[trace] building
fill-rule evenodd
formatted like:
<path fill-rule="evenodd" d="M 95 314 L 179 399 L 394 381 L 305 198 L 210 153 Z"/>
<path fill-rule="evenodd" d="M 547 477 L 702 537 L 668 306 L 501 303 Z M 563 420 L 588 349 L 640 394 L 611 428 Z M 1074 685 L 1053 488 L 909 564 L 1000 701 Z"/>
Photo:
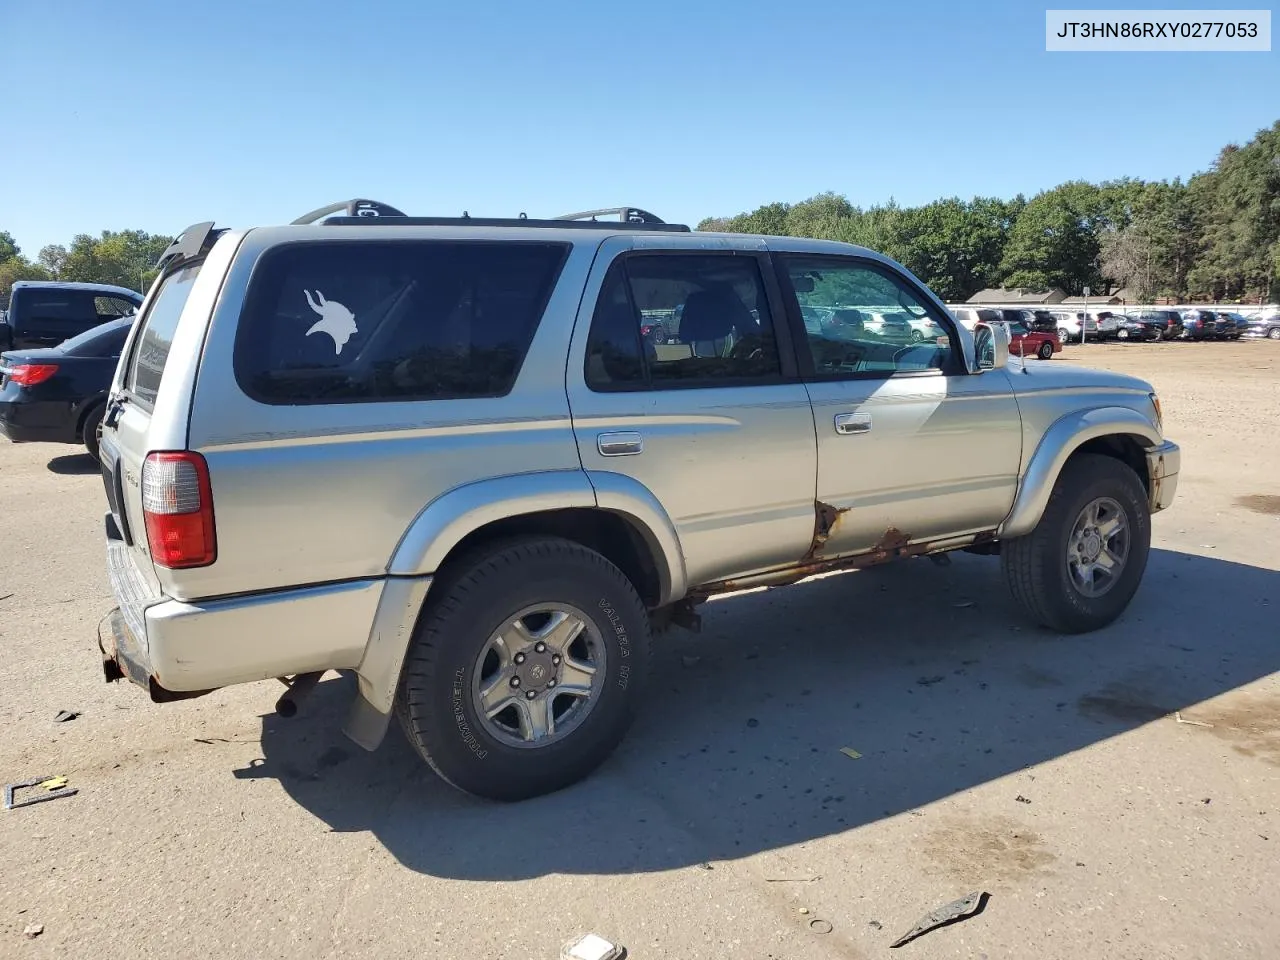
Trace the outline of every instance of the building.
<path fill-rule="evenodd" d="M 1002 289 L 997 287 L 980 291 L 969 298 L 966 302 L 970 304 L 995 304 L 1011 306 L 1033 306 L 1062 303 L 1066 298 L 1065 292 L 1058 288 L 1041 289 L 1023 288 Z"/>

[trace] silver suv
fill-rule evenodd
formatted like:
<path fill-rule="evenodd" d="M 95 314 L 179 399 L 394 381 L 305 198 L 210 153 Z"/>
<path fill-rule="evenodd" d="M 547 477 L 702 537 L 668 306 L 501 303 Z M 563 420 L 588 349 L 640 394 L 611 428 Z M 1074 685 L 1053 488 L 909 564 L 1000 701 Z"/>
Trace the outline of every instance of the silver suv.
<path fill-rule="evenodd" d="M 1147 561 L 1151 515 L 1173 499 L 1180 451 L 1162 436 L 1160 408 L 1149 384 L 1120 375 L 1010 360 L 1006 330 L 979 323 L 971 334 L 902 266 L 870 250 L 823 240 L 695 233 L 631 207 L 552 221 L 416 218 L 367 200 L 321 209 L 292 225 L 236 231 L 191 226 L 167 252 L 116 373 L 101 442 L 110 576 L 119 605 L 98 628 L 107 679 L 131 678 L 159 702 L 190 697 L 227 685 L 279 677 L 289 685 L 277 708 L 288 715 L 326 671 L 353 671 L 359 685 L 345 731 L 366 749 L 378 746 L 394 711 L 417 750 L 446 780 L 471 793 L 510 801 L 552 791 L 584 777 L 613 751 L 643 699 L 653 626 L 698 627 L 697 606 L 715 594 L 794 582 L 817 573 L 957 550 L 999 556 L 1012 592 L 1033 619 L 1057 632 L 1087 632 L 1115 620 L 1136 592 Z M 804 318 L 886 306 L 937 327 L 939 336 L 909 343 L 862 328 L 807 323 Z M 666 317 L 662 339 L 640 333 L 652 316 Z"/>

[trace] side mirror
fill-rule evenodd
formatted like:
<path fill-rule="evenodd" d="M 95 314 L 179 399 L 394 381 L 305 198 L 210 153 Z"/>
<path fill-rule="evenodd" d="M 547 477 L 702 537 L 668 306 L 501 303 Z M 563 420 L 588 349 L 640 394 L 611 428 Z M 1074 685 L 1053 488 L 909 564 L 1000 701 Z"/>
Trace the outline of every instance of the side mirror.
<path fill-rule="evenodd" d="M 1008 328 L 1004 325 L 979 322 L 974 328 L 975 351 L 978 370 L 999 369 L 1005 367 L 1008 361 L 1011 338 Z"/>

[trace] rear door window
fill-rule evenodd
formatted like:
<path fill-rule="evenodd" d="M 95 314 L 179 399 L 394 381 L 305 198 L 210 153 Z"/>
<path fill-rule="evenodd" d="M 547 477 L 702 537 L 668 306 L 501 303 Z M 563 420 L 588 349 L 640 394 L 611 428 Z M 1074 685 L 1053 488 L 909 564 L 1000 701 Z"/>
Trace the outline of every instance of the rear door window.
<path fill-rule="evenodd" d="M 75 290 L 43 289 L 38 288 L 21 292 L 18 305 L 13 312 L 17 325 L 24 333 L 37 334 L 45 332 L 57 335 L 59 340 L 73 336 L 99 323 L 92 292 Z"/>
<path fill-rule="evenodd" d="M 262 403 L 286 405 L 505 396 L 513 386 L 568 251 L 568 245 L 536 242 L 420 241 L 290 243 L 266 254 L 256 267 L 236 336 L 234 370 L 242 390 Z"/>
<path fill-rule="evenodd" d="M 126 380 L 126 389 L 148 410 L 154 405 L 179 319 L 190 294 L 201 264 L 190 264 L 165 276 L 142 321 L 142 328 L 132 347 Z"/>

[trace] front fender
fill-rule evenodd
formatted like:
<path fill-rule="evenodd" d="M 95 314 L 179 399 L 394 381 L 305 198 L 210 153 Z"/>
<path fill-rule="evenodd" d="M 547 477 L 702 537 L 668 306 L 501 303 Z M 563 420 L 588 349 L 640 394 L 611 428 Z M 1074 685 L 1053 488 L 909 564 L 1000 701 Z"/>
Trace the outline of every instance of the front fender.
<path fill-rule="evenodd" d="M 997 536 L 1006 539 L 1028 535 L 1037 525 L 1046 507 L 1056 481 L 1071 454 L 1088 441 L 1099 437 L 1122 434 L 1140 436 L 1148 447 L 1155 447 L 1163 441 L 1155 425 L 1138 411 L 1129 408 L 1108 406 L 1068 414 L 1053 423 L 1044 433 L 1024 471 L 1012 509 L 997 531 Z"/>

